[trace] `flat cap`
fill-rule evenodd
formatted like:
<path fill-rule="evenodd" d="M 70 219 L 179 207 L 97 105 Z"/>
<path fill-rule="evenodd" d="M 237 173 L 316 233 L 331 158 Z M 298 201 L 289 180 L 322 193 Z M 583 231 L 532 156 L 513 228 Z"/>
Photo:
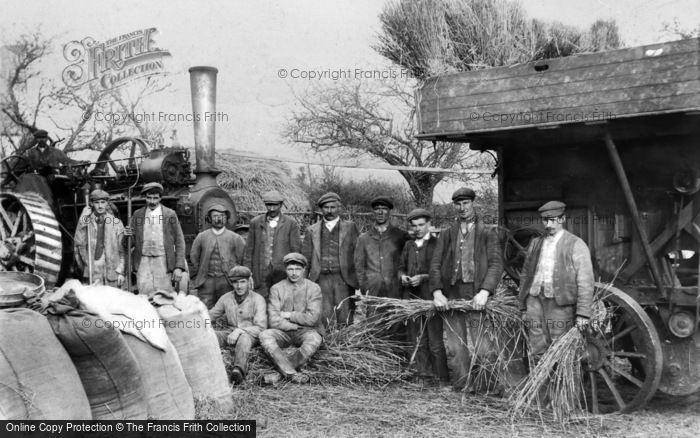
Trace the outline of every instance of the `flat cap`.
<path fill-rule="evenodd" d="M 539 213 L 540 213 L 541 217 L 546 218 L 558 217 L 564 214 L 566 208 L 566 204 L 562 202 L 558 201 L 549 201 L 538 209 Z"/>
<path fill-rule="evenodd" d="M 394 207 L 393 201 L 389 197 L 385 196 L 379 196 L 372 199 L 370 204 L 373 209 L 376 206 L 385 206 L 389 208 L 389 209 L 393 209 Z"/>
<path fill-rule="evenodd" d="M 250 226 L 248 225 L 250 224 L 237 224 L 233 227 L 233 231 L 236 232 L 240 232 L 238 231 L 245 232 L 249 231 Z"/>
<path fill-rule="evenodd" d="M 475 192 L 471 189 L 466 187 L 463 187 L 458 189 L 453 193 L 452 198 L 452 202 L 456 202 L 467 199 L 473 201 L 476 196 Z"/>
<path fill-rule="evenodd" d="M 305 256 L 299 253 L 293 252 L 284 256 L 283 261 L 286 267 L 287 264 L 294 263 L 299 264 L 305 267 L 307 266 L 307 260 Z"/>
<path fill-rule="evenodd" d="M 228 278 L 232 280 L 245 279 L 249 278 L 253 275 L 250 269 L 244 266 L 239 265 L 232 268 L 228 273 Z"/>
<path fill-rule="evenodd" d="M 109 199 L 109 195 L 106 191 L 99 189 L 95 189 L 97 190 L 93 190 L 90 194 L 90 200 L 93 201 L 101 200 L 105 200 Z"/>
<path fill-rule="evenodd" d="M 230 212 L 228 210 L 225 206 L 219 203 L 218 203 L 211 205 L 207 210 L 206 214 L 207 216 L 213 211 L 219 211 L 217 212 L 225 213 L 230 216 Z"/>
<path fill-rule="evenodd" d="M 328 202 L 335 201 L 339 202 L 341 201 L 339 195 L 333 192 L 328 192 L 320 197 L 317 203 L 318 206 L 321 207 L 326 203 Z"/>
<path fill-rule="evenodd" d="M 159 191 L 161 195 L 165 192 L 163 187 L 160 183 L 154 182 L 150 182 L 146 184 L 145 184 L 141 190 L 141 194 L 143 195 L 150 191 L 155 190 Z"/>
<path fill-rule="evenodd" d="M 48 138 L 48 133 L 46 130 L 40 129 L 33 133 L 33 137 L 36 139 L 43 138 Z"/>
<path fill-rule="evenodd" d="M 276 190 L 271 190 L 266 192 L 262 194 L 262 199 L 265 204 L 277 204 L 282 203 L 284 202 L 284 198 L 282 194 L 278 191 Z"/>
<path fill-rule="evenodd" d="M 409 222 L 414 219 L 421 218 L 425 218 L 428 220 L 432 219 L 432 215 L 428 210 L 420 208 L 417 208 L 410 211 L 407 216 L 407 221 L 410 221 Z"/>

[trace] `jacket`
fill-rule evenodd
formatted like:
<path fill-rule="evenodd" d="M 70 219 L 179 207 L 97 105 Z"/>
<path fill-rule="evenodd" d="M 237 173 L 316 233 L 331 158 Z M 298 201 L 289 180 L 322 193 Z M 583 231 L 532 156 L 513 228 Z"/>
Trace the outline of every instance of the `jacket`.
<path fill-rule="evenodd" d="M 493 227 L 484 224 L 477 218 L 472 230 L 475 234 L 474 263 L 474 291 L 484 289 L 493 294 L 502 277 L 503 268 L 502 250 L 498 235 Z M 432 293 L 438 289 L 444 289 L 450 285 L 455 265 L 455 251 L 456 243 L 460 233 L 460 223 L 456 222 L 453 226 L 441 232 L 436 245 L 430 267 L 430 289 Z"/>
<path fill-rule="evenodd" d="M 235 292 L 228 292 L 221 296 L 213 308 L 209 310 L 211 322 L 214 323 L 221 318 L 225 318 L 227 325 L 232 328 L 239 328 L 243 330 L 253 338 L 257 339 L 260 333 L 267 328 L 267 315 L 265 299 L 260 295 L 250 290 L 247 297 L 239 305 L 236 301 L 235 296 Z"/>
<path fill-rule="evenodd" d="M 295 284 L 286 279 L 275 284 L 270 289 L 268 308 L 269 327 L 285 331 L 291 331 L 306 328 L 313 328 L 320 332 L 322 327 L 321 322 L 322 300 L 321 290 L 319 285 L 303 277 Z M 280 312 L 292 312 L 288 320 L 280 316 Z"/>
<path fill-rule="evenodd" d="M 411 277 L 417 275 L 427 275 L 426 279 L 417 287 L 409 286 L 404 287 L 404 294 L 403 298 L 410 298 L 433 299 L 432 292 L 429 285 L 429 272 L 432 259 L 437 243 L 438 239 L 432 236 L 429 240 L 423 244 L 422 248 L 418 248 L 415 240 L 411 240 L 405 243 L 400 259 L 398 275 L 396 276 L 400 279 L 404 275 Z"/>
<path fill-rule="evenodd" d="M 358 285 L 354 262 L 354 254 L 356 242 L 358 238 L 358 231 L 354 222 L 346 221 L 341 219 L 336 226 L 340 227 L 339 231 L 340 259 L 341 275 L 346 284 L 353 288 L 357 289 Z M 309 262 L 309 271 L 308 278 L 312 281 L 316 281 L 321 273 L 321 252 L 320 248 L 321 238 L 321 227 L 325 226 L 322 220 L 308 227 L 304 240 L 302 252 Z"/>
<path fill-rule="evenodd" d="M 124 227 L 120 219 L 109 213 L 104 213 L 105 228 L 104 241 L 105 273 L 107 280 L 116 282 L 118 275 L 124 275 L 125 250 L 121 243 L 124 232 Z M 90 242 L 90 246 L 91 254 L 94 254 L 96 243 L 97 229 L 96 218 L 93 213 L 88 217 L 82 215 L 77 225 L 74 240 L 74 246 L 75 258 L 80 268 L 82 268 L 84 277 L 88 275 L 88 228 L 89 226 L 92 238 Z"/>
<path fill-rule="evenodd" d="M 397 274 L 402 250 L 404 245 L 408 239 L 408 234 L 404 231 L 391 225 L 390 224 L 386 231 L 380 234 L 375 227 L 359 236 L 354 253 L 354 264 L 359 285 L 363 293 L 370 292 L 376 296 L 385 296 L 391 298 L 400 298 L 401 292 Z"/>
<path fill-rule="evenodd" d="M 266 226 L 267 219 L 265 214 L 261 214 L 251 220 L 244 253 L 243 264 L 251 270 L 253 275 L 254 284 L 259 285 L 264 284 L 267 266 L 263 266 L 264 261 L 265 243 L 268 236 Z M 274 271 L 284 272 L 285 268 L 282 260 L 285 255 L 291 252 L 301 252 L 302 244 L 299 231 L 299 226 L 295 220 L 285 215 L 280 214 L 278 225 L 275 229 L 273 238 L 275 242 L 272 249 L 271 262 Z"/>
<path fill-rule="evenodd" d="M 185 245 L 184 236 L 177 215 L 173 210 L 161 205 L 163 220 L 163 242 L 165 247 L 167 272 L 172 272 L 175 268 L 179 268 L 184 272 L 188 271 L 185 256 Z M 134 250 L 132 254 L 133 259 L 132 270 L 137 271 L 140 262 L 143 245 L 143 234 L 147 207 L 142 207 L 134 212 L 131 219 L 130 226 L 134 233 L 133 237 L 133 241 Z M 126 236 L 124 239 L 126 248 Z"/>
<path fill-rule="evenodd" d="M 576 315 L 590 318 L 594 287 L 594 276 L 590 252 L 584 241 L 566 230 L 562 230 L 564 234 L 560 238 L 555 251 L 555 261 L 553 273 L 553 283 L 554 299 L 559 306 L 576 305 Z M 522 311 L 526 309 L 526 300 L 533 282 L 538 265 L 542 245 L 546 236 L 533 239 L 529 245 L 520 279 L 520 287 L 519 298 Z"/>
<path fill-rule="evenodd" d="M 192 287 L 197 288 L 201 286 L 206 280 L 211 255 L 218 241 L 219 254 L 222 260 L 222 271 L 227 275 L 231 268 L 242 263 L 245 244 L 244 239 L 234 232 L 226 229 L 220 235 L 216 235 L 211 228 L 198 234 L 193 243 L 190 252 L 190 260 L 192 263 L 193 271 L 192 275 L 196 275 Z"/>

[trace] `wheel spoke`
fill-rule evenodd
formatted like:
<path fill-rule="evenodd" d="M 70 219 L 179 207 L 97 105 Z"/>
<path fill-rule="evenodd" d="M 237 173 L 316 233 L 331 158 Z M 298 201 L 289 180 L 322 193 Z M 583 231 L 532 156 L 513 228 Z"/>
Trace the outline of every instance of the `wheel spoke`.
<path fill-rule="evenodd" d="M 10 231 L 10 224 L 12 223 L 9 219 L 5 210 L 4 206 L 0 203 L 0 222 L 2 222 L 2 224 L 0 224 L 0 236 L 4 241 L 7 237 L 6 232 L 6 226 L 8 231 L 9 229 Z"/>
<path fill-rule="evenodd" d="M 611 354 L 616 357 L 620 357 L 639 358 L 644 359 L 648 356 L 645 354 L 636 352 L 618 351 L 613 351 Z"/>
<path fill-rule="evenodd" d="M 608 345 L 613 344 L 618 340 L 622 338 L 636 329 L 637 329 L 637 325 L 631 325 L 626 328 L 612 337 L 608 343 Z"/>
<path fill-rule="evenodd" d="M 626 405 L 621 395 L 617 389 L 614 383 L 608 374 L 605 370 L 601 368 L 598 371 L 603 378 L 606 384 L 610 390 L 618 405 L 622 411 L 626 406 Z"/>
<path fill-rule="evenodd" d="M 12 227 L 11 234 L 11 236 L 16 236 L 19 228 L 20 223 L 22 222 L 25 214 L 23 210 L 20 210 L 19 214 L 18 214 Z"/>
<path fill-rule="evenodd" d="M 589 376 L 591 383 L 592 410 L 595 415 L 600 413 L 599 409 L 597 389 L 597 383 L 595 374 L 593 371 L 589 371 Z"/>
<path fill-rule="evenodd" d="M 30 259 L 32 258 L 23 255 L 19 256 L 19 261 L 28 265 L 32 266 L 34 262 L 34 260 Z"/>
<path fill-rule="evenodd" d="M 640 388 L 643 386 L 643 382 L 636 378 L 631 375 L 625 371 L 615 366 L 607 360 L 605 360 L 605 363 L 611 368 L 613 372 L 620 375 L 628 380 Z"/>

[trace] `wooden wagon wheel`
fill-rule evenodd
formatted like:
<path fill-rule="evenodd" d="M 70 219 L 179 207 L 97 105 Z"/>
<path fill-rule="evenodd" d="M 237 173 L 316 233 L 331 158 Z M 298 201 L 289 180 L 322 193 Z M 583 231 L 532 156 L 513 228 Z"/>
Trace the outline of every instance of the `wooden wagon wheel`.
<path fill-rule="evenodd" d="M 583 381 L 587 405 L 593 413 L 631 412 L 644 406 L 655 393 L 661 378 L 663 357 L 660 339 L 652 321 L 643 308 L 631 297 L 617 288 L 596 282 L 596 286 L 603 295 L 602 299 L 603 307 L 593 311 L 604 315 L 602 328 L 589 336 L 586 348 L 586 358 L 583 362 Z"/>
<path fill-rule="evenodd" d="M 0 270 L 10 271 L 31 272 L 42 277 L 47 287 L 53 286 L 58 278 L 62 261 L 62 243 L 59 225 L 48 203 L 36 193 L 0 193 Z"/>
<path fill-rule="evenodd" d="M 515 282 L 519 284 L 520 276 L 525 259 L 528 246 L 532 238 L 542 236 L 544 231 L 529 227 L 524 227 L 511 230 L 503 227 L 505 233 L 503 254 L 504 262 L 504 270 Z"/>

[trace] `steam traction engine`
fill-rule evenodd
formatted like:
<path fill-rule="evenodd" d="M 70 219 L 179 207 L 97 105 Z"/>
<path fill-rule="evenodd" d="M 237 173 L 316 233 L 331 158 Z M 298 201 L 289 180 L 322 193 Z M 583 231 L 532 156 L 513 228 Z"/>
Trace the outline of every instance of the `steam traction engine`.
<path fill-rule="evenodd" d="M 138 138 L 120 138 L 106 145 L 95 163 L 57 169 L 55 173 L 44 175 L 35 172 L 24 157 L 11 156 L 4 159 L 2 165 L 3 176 L 0 194 L 0 270 L 32 272 L 43 277 L 48 287 L 61 282 L 70 272 L 73 259 L 73 235 L 85 204 L 86 194 L 98 186 L 110 194 L 110 200 L 122 221 L 126 224 L 130 197 L 133 210 L 145 206 L 145 199 L 140 196 L 140 188 L 147 182 L 159 182 L 165 187 L 162 204 L 176 211 L 184 233 L 188 252 L 195 235 L 206 227 L 205 214 L 208 207 L 217 202 L 228 207 L 231 219 L 228 226 L 235 224 L 236 214 L 235 206 L 226 192 L 217 185 L 215 161 L 215 121 L 203 117 L 194 117 L 196 167 L 192 173 L 189 150 L 184 148 L 163 148 L 150 150 L 144 141 Z M 214 113 L 216 104 L 216 69 L 211 67 L 192 67 L 190 71 L 193 114 Z M 120 151 L 129 157 L 124 159 L 112 158 L 114 151 Z"/>
<path fill-rule="evenodd" d="M 632 411 L 643 406 L 657 390 L 673 395 L 691 394 L 700 388 L 700 166 L 700 38 L 536 62 L 520 65 L 429 78 L 417 93 L 419 138 L 429 140 L 468 142 L 472 149 L 498 151 L 499 217 L 509 231 L 506 248 L 507 270 L 516 278 L 529 239 L 543 229 L 536 209 L 548 200 L 563 200 L 568 206 L 566 228 L 586 241 L 591 251 L 608 322 L 589 342 L 583 366 L 587 405 L 594 412 Z"/>

